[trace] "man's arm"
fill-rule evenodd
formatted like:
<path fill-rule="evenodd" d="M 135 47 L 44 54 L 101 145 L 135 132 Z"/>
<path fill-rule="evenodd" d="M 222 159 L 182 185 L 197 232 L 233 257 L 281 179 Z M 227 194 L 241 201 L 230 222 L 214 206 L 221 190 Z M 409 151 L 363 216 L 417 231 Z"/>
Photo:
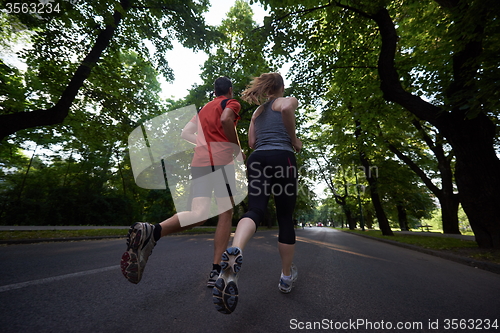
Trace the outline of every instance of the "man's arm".
<path fill-rule="evenodd" d="M 229 141 L 230 142 L 236 145 L 239 149 L 241 152 L 241 148 L 238 136 L 235 125 L 236 115 L 234 111 L 230 108 L 225 108 L 222 113 L 221 118 L 221 122 L 223 130 L 225 134 Z M 239 150 L 238 152 L 235 153 L 239 153 Z"/>
<path fill-rule="evenodd" d="M 196 144 L 196 141 L 197 135 L 195 134 L 197 130 L 197 125 L 191 121 L 189 121 L 185 126 L 183 129 L 181 133 L 181 137 L 185 140 L 191 143 Z"/>

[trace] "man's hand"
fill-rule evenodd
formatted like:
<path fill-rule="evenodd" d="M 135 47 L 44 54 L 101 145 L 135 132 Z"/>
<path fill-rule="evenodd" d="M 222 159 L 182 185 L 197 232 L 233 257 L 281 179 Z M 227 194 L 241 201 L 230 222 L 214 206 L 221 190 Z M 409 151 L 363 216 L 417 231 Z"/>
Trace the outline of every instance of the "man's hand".
<path fill-rule="evenodd" d="M 245 159 L 246 161 L 246 156 L 244 152 L 241 150 L 241 146 L 239 149 L 235 149 L 234 151 L 234 155 L 235 159 L 239 162 L 244 162 Z"/>

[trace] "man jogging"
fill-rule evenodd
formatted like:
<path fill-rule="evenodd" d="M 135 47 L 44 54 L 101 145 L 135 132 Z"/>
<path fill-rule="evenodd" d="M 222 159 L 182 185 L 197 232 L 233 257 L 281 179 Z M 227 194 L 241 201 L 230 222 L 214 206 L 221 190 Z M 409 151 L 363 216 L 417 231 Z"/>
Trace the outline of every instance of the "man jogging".
<path fill-rule="evenodd" d="M 155 245 L 161 237 L 203 224 L 208 218 L 213 191 L 217 201 L 219 217 L 214 240 L 214 261 L 207 285 L 212 287 L 220 272 L 220 258 L 227 246 L 230 236 L 233 208 L 232 199 L 235 180 L 233 157 L 241 153 L 240 145 L 236 129 L 236 125 L 239 118 L 240 104 L 233 98 L 233 90 L 231 81 L 226 77 L 219 77 L 214 83 L 215 99 L 205 105 L 199 112 L 184 128 L 181 135 L 184 139 L 196 145 L 191 167 L 192 182 L 191 195 L 192 199 L 191 210 L 178 213 L 160 223 L 153 225 L 148 223 L 138 222 L 131 226 L 127 239 L 127 249 L 121 257 L 121 269 L 124 276 L 132 283 L 137 283 L 141 280 L 146 263 Z"/>

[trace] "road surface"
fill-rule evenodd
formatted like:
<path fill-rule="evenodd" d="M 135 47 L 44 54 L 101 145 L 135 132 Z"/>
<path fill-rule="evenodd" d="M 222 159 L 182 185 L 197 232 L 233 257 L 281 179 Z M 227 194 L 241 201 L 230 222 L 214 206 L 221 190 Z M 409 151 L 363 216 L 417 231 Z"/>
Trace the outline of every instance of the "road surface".
<path fill-rule="evenodd" d="M 259 230 L 245 250 L 243 267 L 239 279 L 240 299 L 236 310 L 231 316 L 218 313 L 211 302 L 211 289 L 205 286 L 211 266 L 213 243 L 212 235 L 188 235 L 167 237 L 160 240 L 148 262 L 143 279 L 138 285 L 131 284 L 120 274 L 119 261 L 125 247 L 125 239 L 0 246 L 2 269 L 0 276 L 0 332 L 15 332 L 287 332 L 303 331 L 330 332 L 447 332 L 500 331 L 500 275 L 407 249 L 327 228 L 297 229 L 296 265 L 300 274 L 292 294 L 281 294 L 277 288 L 280 270 L 276 231 Z"/>

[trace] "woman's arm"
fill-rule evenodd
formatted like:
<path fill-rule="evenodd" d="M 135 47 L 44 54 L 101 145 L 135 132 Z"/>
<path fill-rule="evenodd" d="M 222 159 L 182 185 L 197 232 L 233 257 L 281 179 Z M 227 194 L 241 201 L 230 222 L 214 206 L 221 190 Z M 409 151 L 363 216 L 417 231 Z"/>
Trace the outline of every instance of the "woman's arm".
<path fill-rule="evenodd" d="M 256 116 L 257 111 L 256 110 L 252 116 L 248 132 L 248 140 L 249 148 L 254 149 L 255 149 L 256 138 L 255 129 L 255 125 L 254 123 Z"/>
<path fill-rule="evenodd" d="M 298 100 L 294 97 L 288 97 L 282 99 L 280 105 L 280 110 L 282 114 L 283 123 L 291 139 L 294 149 L 299 153 L 302 147 L 302 142 L 297 138 L 296 133 L 295 112 L 298 107 Z"/>

